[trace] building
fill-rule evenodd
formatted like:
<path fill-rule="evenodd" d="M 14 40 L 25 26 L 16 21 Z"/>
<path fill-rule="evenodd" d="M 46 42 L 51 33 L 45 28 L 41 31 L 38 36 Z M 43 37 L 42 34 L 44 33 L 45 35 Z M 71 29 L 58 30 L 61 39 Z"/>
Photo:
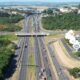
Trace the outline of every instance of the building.
<path fill-rule="evenodd" d="M 65 35 L 65 39 L 69 40 L 69 43 L 73 45 L 72 46 L 77 52 L 80 48 L 80 40 L 79 42 L 80 36 L 79 35 L 75 35 L 73 30 L 68 31 Z"/>
<path fill-rule="evenodd" d="M 60 12 L 63 13 L 67 13 L 72 12 L 71 8 L 67 7 L 63 7 L 59 8 Z"/>
<path fill-rule="evenodd" d="M 80 14 L 80 8 L 78 11 L 78 14 Z"/>

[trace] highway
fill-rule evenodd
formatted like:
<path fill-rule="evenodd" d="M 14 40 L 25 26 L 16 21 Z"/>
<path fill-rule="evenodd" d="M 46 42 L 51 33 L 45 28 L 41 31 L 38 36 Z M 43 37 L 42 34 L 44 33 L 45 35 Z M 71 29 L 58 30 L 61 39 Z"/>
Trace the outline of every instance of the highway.
<path fill-rule="evenodd" d="M 29 37 L 23 37 L 23 41 L 22 39 L 23 43 L 21 52 L 21 56 L 19 60 L 20 60 L 20 65 L 19 63 L 20 66 L 18 67 L 21 67 L 19 75 L 18 80 L 26 80 L 27 73 L 28 61 L 28 53 L 29 47 L 24 47 L 27 45 L 29 46 Z M 30 16 L 26 18 L 25 16 L 25 18 L 24 27 L 22 31 L 23 32 L 29 32 L 29 22 Z"/>
<path fill-rule="evenodd" d="M 34 38 L 34 43 L 35 55 L 36 68 L 36 79 L 39 80 L 40 80 L 39 74 L 41 70 L 42 65 L 40 55 L 40 51 L 38 41 L 38 39 L 36 35 Z M 34 24 L 34 32 L 36 32 L 37 31 L 35 25 L 36 27 L 36 21 L 34 17 L 33 16 Z"/>
<path fill-rule="evenodd" d="M 45 70 L 44 76 L 45 76 L 47 80 L 55 80 L 55 76 L 53 76 L 54 74 L 53 75 L 48 61 L 47 54 L 46 55 L 47 51 L 46 53 L 46 47 L 45 49 L 44 43 L 42 39 L 44 37 L 40 37 L 36 36 L 35 38 L 34 36 L 35 42 L 35 47 L 36 45 L 35 50 L 36 51 L 37 49 L 37 53 L 35 54 L 37 54 L 35 58 L 36 58 L 36 65 L 40 66 L 36 69 L 37 74 L 36 72 L 37 76 L 37 80 L 40 80 L 39 73 L 41 72 L 41 68 L 44 68 Z M 35 17 L 34 21 L 35 25 L 35 32 L 40 32 L 39 18 L 40 17 L 36 15 L 33 17 Z M 40 53 L 39 51 L 40 49 Z"/>
<path fill-rule="evenodd" d="M 53 72 L 52 71 L 51 67 L 48 60 L 47 52 L 44 44 L 43 39 L 42 37 L 39 37 L 39 40 L 41 48 L 43 58 L 45 70 L 46 70 L 47 79 L 50 80 L 55 80 L 55 76 Z"/>
<path fill-rule="evenodd" d="M 16 70 L 17 68 L 21 68 L 20 71 L 20 72 L 16 78 L 18 79 L 16 80 L 26 80 L 27 71 L 28 57 L 28 47 L 25 47 L 25 45 L 28 45 L 29 41 L 29 37 L 18 37 L 19 39 L 17 46 L 17 50 L 15 52 L 15 56 L 17 57 L 13 58 L 15 59 L 13 60 L 12 60 L 10 65 L 5 74 L 5 77 L 7 77 L 11 74 L 12 70 L 12 67 L 14 70 L 14 66 L 16 65 Z M 25 16 L 25 20 L 23 30 L 22 28 L 21 32 L 29 32 L 29 22 L 30 16 L 26 17 Z M 12 80 L 11 77 L 7 79 L 4 80 Z M 14 60 L 17 62 L 15 63 L 17 64 L 14 65 Z"/>
<path fill-rule="evenodd" d="M 48 57 L 46 48 L 44 42 L 44 38 L 45 37 L 36 35 L 32 37 L 34 37 L 34 50 L 35 54 L 34 52 L 35 57 L 36 69 L 36 80 L 56 80 L 56 78 L 54 72 L 53 73 L 52 68 L 49 62 L 49 58 Z M 17 67 L 20 67 L 20 69 L 19 73 L 17 77 L 17 80 L 27 80 L 27 76 L 28 72 L 27 74 L 28 66 L 28 59 L 29 49 L 30 51 L 29 46 L 29 37 L 19 37 L 19 40 L 18 45 L 19 49 L 16 50 L 15 55 L 19 57 L 16 58 L 17 62 Z M 30 18 L 33 18 L 33 30 L 35 33 L 39 32 L 37 33 L 41 32 L 40 25 L 40 16 L 37 14 L 33 15 L 26 17 L 25 15 L 24 27 L 21 31 L 21 32 L 25 32 L 29 33 L 30 29 L 30 24 L 29 22 Z M 60 80 L 69 80 L 69 77 L 65 74 L 64 69 L 64 67 L 59 64 L 59 60 L 58 62 L 56 55 L 55 57 L 54 49 L 53 50 L 50 44 L 48 44 L 48 47 L 52 60 L 57 72 L 59 79 Z M 42 79 L 42 77 L 44 77 L 47 79 Z M 53 55 L 54 57 L 52 57 Z"/>
<path fill-rule="evenodd" d="M 58 75 L 60 80 L 69 80 L 69 78 L 64 72 L 65 67 L 64 69 L 64 67 L 60 65 L 55 55 L 54 48 L 50 46 L 52 45 L 48 44 L 48 48 L 50 53 L 52 57 L 53 63 L 54 64 Z"/>
<path fill-rule="evenodd" d="M 65 68 L 63 66 L 60 65 L 57 59 L 54 55 L 56 55 L 54 54 L 54 48 L 53 49 L 51 47 L 50 44 L 48 46 L 49 51 L 52 56 L 54 56 L 52 59 L 53 60 L 53 64 L 55 65 L 56 71 L 57 71 L 59 78 L 59 80 L 69 80 L 69 78 L 64 71 Z M 39 41 L 41 46 L 42 55 L 44 60 L 43 61 L 44 61 L 44 64 L 46 69 L 46 74 L 48 79 L 51 76 L 51 80 L 55 80 L 54 74 L 51 75 L 51 69 L 50 66 L 48 65 L 49 64 L 47 59 L 46 50 L 45 50 L 45 46 L 44 46 L 44 38 L 42 37 L 39 38 Z M 40 25 L 39 25 L 39 20 L 38 20 L 38 26 L 37 27 L 40 27 Z M 37 28 L 39 32 L 40 31 L 40 28 Z M 52 77 L 53 76 L 53 77 Z M 54 78 L 53 77 L 54 77 Z"/>

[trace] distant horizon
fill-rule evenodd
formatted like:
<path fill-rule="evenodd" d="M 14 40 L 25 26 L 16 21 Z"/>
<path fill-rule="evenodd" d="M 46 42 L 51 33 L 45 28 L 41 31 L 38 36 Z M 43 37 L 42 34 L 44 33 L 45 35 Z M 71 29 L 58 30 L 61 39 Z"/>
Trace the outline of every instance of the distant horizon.
<path fill-rule="evenodd" d="M 30 3 L 34 2 L 38 2 L 47 3 L 76 3 L 80 2 L 80 1 L 72 1 L 70 2 L 71 1 L 66 2 L 68 1 L 60 2 L 62 1 L 58 2 L 59 1 L 53 2 L 49 2 L 37 1 L 0 1 L 0 3 L 12 2 L 32 2 Z"/>
<path fill-rule="evenodd" d="M 1 6 L 12 5 L 32 5 L 41 6 L 45 6 L 54 7 L 64 5 L 66 4 L 71 5 L 76 5 L 80 4 L 80 2 L 49 2 L 37 1 L 9 1 L 1 2 L 0 0 L 0 4 Z"/>
<path fill-rule="evenodd" d="M 0 0 L 0 2 L 37 2 L 50 3 L 60 3 L 58 2 L 62 3 L 66 3 L 65 2 L 67 3 L 72 2 L 80 2 L 80 0 L 44 0 L 46 1 L 42 0 Z"/>

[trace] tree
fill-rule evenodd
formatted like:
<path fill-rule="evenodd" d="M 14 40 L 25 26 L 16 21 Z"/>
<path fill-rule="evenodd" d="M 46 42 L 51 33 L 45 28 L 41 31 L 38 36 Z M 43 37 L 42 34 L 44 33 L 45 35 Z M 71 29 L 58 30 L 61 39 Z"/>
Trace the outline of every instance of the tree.
<path fill-rule="evenodd" d="M 78 74 L 80 72 L 80 68 L 74 68 L 69 70 L 70 74 L 76 78 L 79 77 Z"/>
<path fill-rule="evenodd" d="M 45 10 L 41 13 L 47 13 L 47 10 Z"/>
<path fill-rule="evenodd" d="M 64 29 L 68 30 L 71 29 L 76 30 L 80 30 L 80 14 L 76 14 L 76 12 L 70 12 L 72 13 L 67 13 L 60 15 L 51 16 L 43 17 L 42 19 L 43 27 L 46 29 L 50 30 L 61 29 L 61 30 Z"/>
<path fill-rule="evenodd" d="M 78 6 L 78 9 L 80 9 L 80 3 Z"/>
<path fill-rule="evenodd" d="M 53 14 L 53 10 L 51 9 L 47 9 L 42 12 L 48 14 Z"/>
<path fill-rule="evenodd" d="M 76 15 L 78 12 L 78 10 L 76 9 L 73 11 Z"/>
<path fill-rule="evenodd" d="M 52 9 L 48 9 L 47 12 L 47 14 L 53 14 L 53 10 Z"/>

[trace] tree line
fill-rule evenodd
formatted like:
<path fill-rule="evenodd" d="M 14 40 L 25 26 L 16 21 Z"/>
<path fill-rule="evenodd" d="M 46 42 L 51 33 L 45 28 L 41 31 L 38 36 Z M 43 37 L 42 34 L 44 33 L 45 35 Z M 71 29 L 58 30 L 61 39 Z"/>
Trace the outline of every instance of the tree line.
<path fill-rule="evenodd" d="M 3 36 L 0 36 L 0 80 L 4 80 L 4 78 L 5 72 L 9 65 L 14 55 L 15 50 L 16 46 L 17 45 L 14 45 L 11 41 L 4 37 L 3 39 Z"/>
<path fill-rule="evenodd" d="M 80 14 L 77 14 L 73 12 L 69 13 L 65 13 L 60 15 L 51 16 L 45 17 L 42 18 L 43 29 L 44 28 L 48 30 L 54 30 L 59 29 L 64 30 L 65 29 L 70 30 L 68 29 L 79 30 L 80 28 Z"/>

